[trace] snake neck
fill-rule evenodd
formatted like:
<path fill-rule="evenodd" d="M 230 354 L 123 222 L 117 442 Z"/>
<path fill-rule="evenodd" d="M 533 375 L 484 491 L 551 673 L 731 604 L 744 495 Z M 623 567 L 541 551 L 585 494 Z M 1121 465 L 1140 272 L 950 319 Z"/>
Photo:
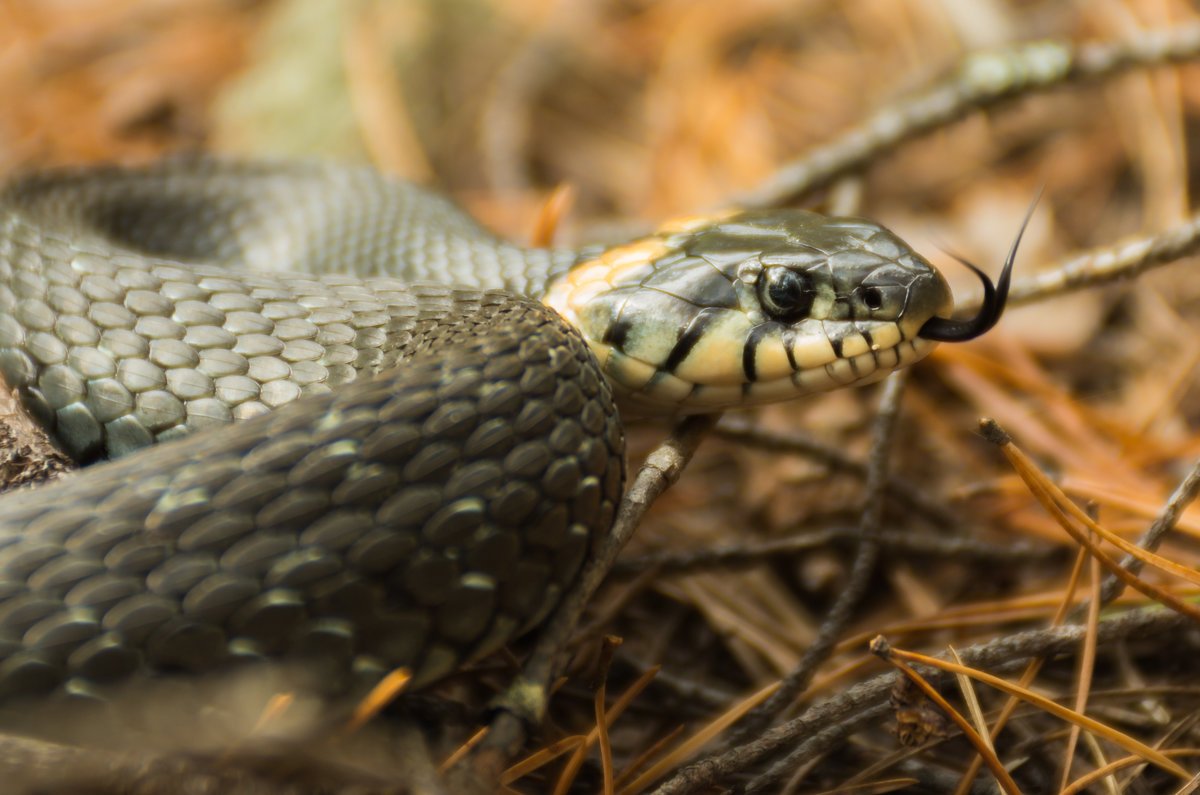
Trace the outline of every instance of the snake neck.
<path fill-rule="evenodd" d="M 403 250 L 404 241 L 396 240 L 395 259 L 389 266 L 392 273 L 401 272 L 402 277 L 414 283 L 462 284 L 485 290 L 502 290 L 540 299 L 556 281 L 586 257 L 582 252 L 568 249 L 524 248 L 493 238 L 486 242 L 477 237 L 447 237 L 441 240 L 436 250 Z M 384 275 L 384 272 L 363 272 L 361 276 Z"/>

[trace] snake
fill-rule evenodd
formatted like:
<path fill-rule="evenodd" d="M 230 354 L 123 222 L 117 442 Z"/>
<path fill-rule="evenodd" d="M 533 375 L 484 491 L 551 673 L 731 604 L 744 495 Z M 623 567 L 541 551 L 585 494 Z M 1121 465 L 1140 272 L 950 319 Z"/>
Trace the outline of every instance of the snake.
<path fill-rule="evenodd" d="M 875 222 L 792 209 L 728 210 L 675 219 L 632 241 L 579 248 L 524 248 L 497 238 L 445 197 L 364 167 L 321 162 L 188 156 L 142 165 L 56 168 L 19 177 L 0 192 L 0 375 L 58 446 L 83 467 L 57 482 L 0 496 L 0 702 L 49 697 L 93 699 L 129 678 L 197 674 L 258 661 L 298 661 L 318 667 L 331 683 L 368 684 L 399 668 L 411 672 L 413 688 L 444 678 L 535 627 L 552 611 L 613 523 L 626 476 L 623 419 L 714 413 L 877 380 L 924 357 L 940 342 L 969 340 L 989 330 L 1003 311 L 1016 244 L 996 285 L 981 271 L 985 303 L 973 317 L 957 320 L 947 280 L 899 237 Z"/>

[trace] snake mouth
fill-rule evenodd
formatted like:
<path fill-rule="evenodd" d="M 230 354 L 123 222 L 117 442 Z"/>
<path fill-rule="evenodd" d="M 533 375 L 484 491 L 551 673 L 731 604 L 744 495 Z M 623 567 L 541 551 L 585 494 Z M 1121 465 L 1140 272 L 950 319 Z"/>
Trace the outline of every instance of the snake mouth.
<path fill-rule="evenodd" d="M 979 278 L 983 286 L 984 294 L 980 308 L 974 317 L 967 319 L 951 319 L 934 316 L 923 324 L 917 335 L 923 339 L 941 342 L 965 342 L 981 336 L 995 326 L 1004 312 L 1007 303 L 1013 266 L 1021 240 L 1037 202 L 1036 197 L 1025 216 L 1007 255 L 1001 273 L 995 284 L 983 271 L 968 261 L 955 255 L 955 259 L 968 268 Z"/>

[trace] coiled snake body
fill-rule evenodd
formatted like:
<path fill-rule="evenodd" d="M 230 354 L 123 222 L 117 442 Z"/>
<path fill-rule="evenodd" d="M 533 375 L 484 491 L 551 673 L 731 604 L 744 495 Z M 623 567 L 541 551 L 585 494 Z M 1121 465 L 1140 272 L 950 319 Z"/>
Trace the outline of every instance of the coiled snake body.
<path fill-rule="evenodd" d="M 497 240 L 444 200 L 368 170 L 308 163 L 242 163 L 193 158 L 136 169 L 99 168 L 34 175 L 0 195 L 0 374 L 69 454 L 81 462 L 116 457 L 51 486 L 0 498 L 0 700 L 55 691 L 89 695 L 137 671 L 205 671 L 239 659 L 318 659 L 340 675 L 373 678 L 400 665 L 425 684 L 496 648 L 545 617 L 611 523 L 624 483 L 623 437 L 619 413 L 678 414 L 756 403 L 878 378 L 926 354 L 936 339 L 969 339 L 996 320 L 1004 294 L 971 323 L 946 320 L 951 296 L 940 275 L 892 234 L 873 223 L 788 211 L 729 214 L 677 222 L 634 244 L 581 252 L 522 249 Z"/>

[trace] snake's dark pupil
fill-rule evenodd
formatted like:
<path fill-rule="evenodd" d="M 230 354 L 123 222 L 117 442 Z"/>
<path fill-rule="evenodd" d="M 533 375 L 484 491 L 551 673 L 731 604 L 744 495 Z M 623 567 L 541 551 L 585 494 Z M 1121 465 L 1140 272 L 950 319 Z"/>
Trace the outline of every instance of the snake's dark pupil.
<path fill-rule="evenodd" d="M 868 309 L 873 311 L 882 308 L 883 302 L 883 298 L 882 291 L 877 287 L 868 287 L 863 292 L 863 302 Z"/>
<path fill-rule="evenodd" d="M 768 268 L 764 273 L 764 280 L 766 288 L 763 303 L 768 312 L 779 319 L 792 320 L 807 314 L 812 304 L 812 293 L 808 275 L 784 267 Z"/>

